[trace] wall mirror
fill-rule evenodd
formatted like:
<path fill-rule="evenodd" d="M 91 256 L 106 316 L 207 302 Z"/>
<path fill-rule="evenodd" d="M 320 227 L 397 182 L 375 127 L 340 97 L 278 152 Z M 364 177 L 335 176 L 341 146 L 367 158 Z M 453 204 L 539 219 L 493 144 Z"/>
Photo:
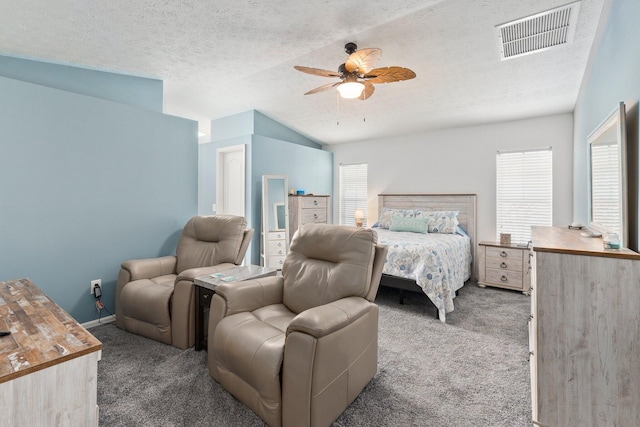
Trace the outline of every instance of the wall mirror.
<path fill-rule="evenodd" d="M 588 163 L 589 181 L 588 185 L 589 199 L 589 228 L 603 233 L 610 232 L 617 233 L 621 247 L 627 247 L 628 241 L 628 228 L 627 169 L 626 154 L 627 150 L 625 125 L 625 106 L 622 101 L 614 112 L 588 136 Z"/>
<path fill-rule="evenodd" d="M 261 245 L 261 262 L 263 266 L 274 268 L 281 268 L 288 249 L 289 238 L 288 215 L 288 179 L 286 175 L 264 175 L 262 178 L 262 222 Z"/>

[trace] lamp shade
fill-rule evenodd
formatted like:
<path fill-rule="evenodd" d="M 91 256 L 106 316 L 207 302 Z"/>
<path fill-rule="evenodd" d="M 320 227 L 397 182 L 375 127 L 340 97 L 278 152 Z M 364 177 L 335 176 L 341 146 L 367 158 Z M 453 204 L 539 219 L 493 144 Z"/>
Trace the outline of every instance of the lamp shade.
<path fill-rule="evenodd" d="M 358 209 L 356 211 L 355 209 L 354 218 L 357 219 L 364 219 L 364 212 L 362 210 Z"/>
<path fill-rule="evenodd" d="M 359 97 L 364 89 L 364 84 L 356 81 L 352 81 L 350 82 L 346 82 L 339 85 L 337 88 L 342 98 L 351 99 Z"/>

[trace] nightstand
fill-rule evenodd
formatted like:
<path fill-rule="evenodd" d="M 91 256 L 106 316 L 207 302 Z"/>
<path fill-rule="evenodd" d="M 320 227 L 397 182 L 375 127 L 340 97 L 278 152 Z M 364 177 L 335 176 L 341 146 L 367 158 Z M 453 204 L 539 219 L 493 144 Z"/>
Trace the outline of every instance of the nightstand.
<path fill-rule="evenodd" d="M 497 242 L 484 241 L 479 243 L 479 250 L 478 254 L 479 264 L 479 273 L 478 286 L 483 287 L 490 286 L 521 291 L 525 294 L 528 294 L 530 283 L 530 271 L 529 250 L 528 246 L 521 246 L 514 244 L 505 245 Z"/>

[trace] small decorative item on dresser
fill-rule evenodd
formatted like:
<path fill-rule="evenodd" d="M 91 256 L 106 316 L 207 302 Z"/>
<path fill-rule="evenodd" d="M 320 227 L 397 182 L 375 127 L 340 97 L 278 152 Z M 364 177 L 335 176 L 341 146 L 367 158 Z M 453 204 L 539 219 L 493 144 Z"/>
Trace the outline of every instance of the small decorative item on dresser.
<path fill-rule="evenodd" d="M 511 234 L 509 233 L 500 233 L 500 244 L 505 245 L 510 245 L 511 243 Z"/>

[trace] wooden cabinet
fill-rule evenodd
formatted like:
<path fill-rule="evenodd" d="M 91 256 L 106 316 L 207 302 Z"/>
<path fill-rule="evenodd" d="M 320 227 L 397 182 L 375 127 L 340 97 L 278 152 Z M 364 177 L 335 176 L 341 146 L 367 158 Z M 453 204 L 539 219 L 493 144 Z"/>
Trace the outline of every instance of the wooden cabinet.
<path fill-rule="evenodd" d="M 290 238 L 292 238 L 294 233 L 298 230 L 299 226 L 308 223 L 330 223 L 330 196 L 326 195 L 289 195 L 289 204 Z"/>
<path fill-rule="evenodd" d="M 98 426 L 97 383 L 98 362 L 101 357 L 102 344 L 59 306 L 45 295 L 37 286 L 27 279 L 0 282 L 0 311 L 1 329 L 11 330 L 11 334 L 0 338 L 0 420 L 0 426 L 94 426 Z"/>
<path fill-rule="evenodd" d="M 577 231 L 556 227 L 532 227 L 532 307 L 530 321 L 530 351 L 533 421 L 546 426 L 634 426 L 640 419 L 640 295 L 640 255 L 627 249 L 605 250 L 601 238 L 584 237 Z"/>
<path fill-rule="evenodd" d="M 482 241 L 479 245 L 479 276 L 478 285 L 481 287 L 490 286 L 518 290 L 524 293 L 528 293 L 530 282 L 530 276 L 529 249 L 526 247 L 522 247 L 514 245 L 504 245 L 494 242 Z"/>

